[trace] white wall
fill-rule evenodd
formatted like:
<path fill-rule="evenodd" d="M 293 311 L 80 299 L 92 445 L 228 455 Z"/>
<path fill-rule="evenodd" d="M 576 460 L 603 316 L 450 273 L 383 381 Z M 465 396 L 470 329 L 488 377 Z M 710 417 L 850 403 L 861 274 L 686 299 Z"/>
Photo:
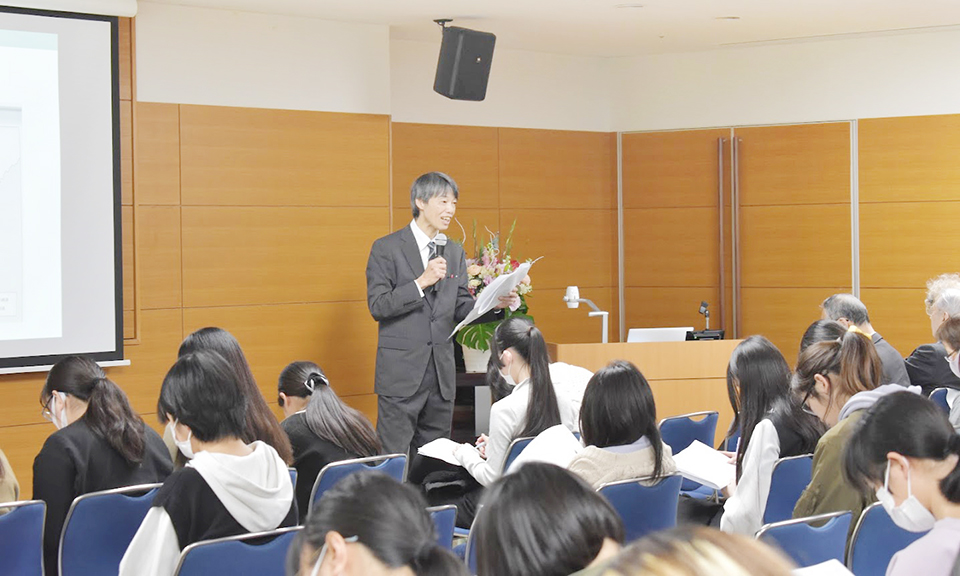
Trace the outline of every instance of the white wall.
<path fill-rule="evenodd" d="M 390 113 L 390 85 L 389 30 L 387 26 L 333 22 L 316 19 L 258 14 L 140 2 L 136 23 L 137 97 L 139 101 L 384 114 Z"/>
<path fill-rule="evenodd" d="M 433 86 L 440 44 L 439 30 L 436 43 L 396 40 L 391 40 L 391 91 L 393 121 L 402 122 L 595 131 L 612 131 L 610 76 L 610 59 L 561 55 L 495 48 L 486 98 L 483 102 L 452 101 L 434 92 Z"/>
<path fill-rule="evenodd" d="M 614 89 L 613 104 L 615 129 L 625 131 L 819 121 L 879 117 L 955 113 L 960 112 L 960 29 L 941 31 L 727 48 L 714 51 L 616 59 L 610 63 Z"/>

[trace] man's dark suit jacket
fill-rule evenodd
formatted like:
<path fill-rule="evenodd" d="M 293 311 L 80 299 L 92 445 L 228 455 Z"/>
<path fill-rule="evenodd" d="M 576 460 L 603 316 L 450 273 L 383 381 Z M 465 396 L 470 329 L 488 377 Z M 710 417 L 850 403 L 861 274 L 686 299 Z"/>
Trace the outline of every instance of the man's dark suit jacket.
<path fill-rule="evenodd" d="M 376 362 L 375 391 L 378 395 L 408 397 L 414 394 L 420 386 L 432 351 L 438 375 L 442 397 L 450 402 L 455 397 L 455 368 L 453 339 L 448 339 L 454 327 L 468 315 L 475 301 L 469 291 L 464 251 L 458 243 L 447 242 L 443 256 L 447 261 L 447 277 L 440 281 L 438 291 L 429 286 L 421 297 L 414 281 L 425 271 L 416 240 L 409 225 L 375 241 L 371 249 L 366 271 L 369 310 L 380 326 Z M 497 319 L 493 312 L 481 318 L 478 322 Z"/>
<path fill-rule="evenodd" d="M 960 389 L 960 379 L 953 374 L 945 357 L 947 353 L 942 343 L 938 342 L 930 344 L 924 344 L 915 349 L 911 355 L 905 359 L 906 366 L 912 385 L 921 386 L 924 395 L 929 395 L 935 388 L 946 387 Z"/>

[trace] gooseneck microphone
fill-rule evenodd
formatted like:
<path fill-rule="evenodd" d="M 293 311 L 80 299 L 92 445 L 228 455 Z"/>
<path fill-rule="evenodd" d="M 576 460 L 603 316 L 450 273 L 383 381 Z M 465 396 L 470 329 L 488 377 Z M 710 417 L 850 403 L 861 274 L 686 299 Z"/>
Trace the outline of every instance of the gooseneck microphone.
<path fill-rule="evenodd" d="M 444 252 L 447 241 L 447 237 L 442 233 L 438 233 L 435 237 L 433 241 L 435 245 L 436 249 L 436 253 L 437 257 L 444 257 Z M 439 289 L 442 279 L 433 285 L 433 291 L 436 293 Z"/>

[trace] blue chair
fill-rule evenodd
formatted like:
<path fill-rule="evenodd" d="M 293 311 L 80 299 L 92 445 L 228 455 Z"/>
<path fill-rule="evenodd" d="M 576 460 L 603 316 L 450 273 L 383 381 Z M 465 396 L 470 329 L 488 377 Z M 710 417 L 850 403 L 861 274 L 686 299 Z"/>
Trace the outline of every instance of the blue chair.
<path fill-rule="evenodd" d="M 0 517 L 0 573 L 21 576 L 44 576 L 43 555 L 43 534 L 45 519 L 46 505 L 44 501 L 34 500 L 0 504 L 0 509 L 9 511 Z"/>
<path fill-rule="evenodd" d="M 500 472 L 501 475 L 506 474 L 510 466 L 535 437 L 521 437 L 513 440 L 508 448 L 507 456 L 502 465 Z"/>
<path fill-rule="evenodd" d="M 864 510 L 854 531 L 847 555 L 847 567 L 857 576 L 884 576 L 893 555 L 924 535 L 926 533 L 912 533 L 895 525 L 880 503 L 875 503 Z"/>
<path fill-rule="evenodd" d="M 437 533 L 438 543 L 445 548 L 452 550 L 457 510 L 456 505 L 446 505 L 442 506 L 430 507 L 427 509 L 434 523 Z"/>
<path fill-rule="evenodd" d="M 937 388 L 931 393 L 929 398 L 937 405 L 939 406 L 948 414 L 950 413 L 950 409 L 947 400 L 947 396 L 948 388 Z"/>
<path fill-rule="evenodd" d="M 768 524 L 792 519 L 794 508 L 801 495 L 811 480 L 812 474 L 812 455 L 801 455 L 793 457 L 781 458 L 775 464 L 772 474 L 770 488 L 762 520 L 764 524 Z"/>
<path fill-rule="evenodd" d="M 741 437 L 741 433 L 739 429 L 738 429 L 725 439 L 722 446 L 722 449 L 729 452 L 736 452 Z"/>
<path fill-rule="evenodd" d="M 150 508 L 161 483 L 132 486 L 84 494 L 74 500 L 66 516 L 60 540 L 59 557 L 59 568 L 61 576 L 92 576 L 118 572 L 122 557 Z"/>
<path fill-rule="evenodd" d="M 478 572 L 477 561 L 477 544 L 475 538 L 477 531 L 475 529 L 483 507 L 481 504 L 478 508 L 469 532 L 469 535 L 465 547 L 464 557 L 469 573 L 475 576 Z"/>
<path fill-rule="evenodd" d="M 293 483 L 294 487 L 296 487 L 296 485 L 298 477 L 298 472 L 296 468 L 288 468 L 292 483 Z"/>
<path fill-rule="evenodd" d="M 844 559 L 845 546 L 852 515 L 850 511 L 842 511 L 764 525 L 756 534 L 757 539 L 778 547 L 792 559 L 800 567 L 806 567 L 835 559 L 842 563 Z M 821 526 L 815 528 L 811 523 L 826 522 Z"/>
<path fill-rule="evenodd" d="M 264 532 L 246 534 L 198 542 L 188 545 L 181 553 L 174 576 L 206 576 L 212 574 L 229 574 L 237 576 L 283 576 L 285 572 L 285 563 L 287 552 L 293 539 L 302 526 L 296 526 Z"/>
<path fill-rule="evenodd" d="M 703 411 L 662 419 L 659 426 L 660 431 L 663 442 L 670 446 L 673 454 L 677 454 L 697 440 L 710 447 L 714 446 L 716 428 L 719 414 L 715 411 Z M 692 480 L 684 479 L 681 488 L 683 493 L 700 498 L 715 494 L 713 490 L 704 489 L 702 485 Z"/>
<path fill-rule="evenodd" d="M 641 485 L 640 481 L 650 479 L 632 479 L 604 484 L 597 491 L 608 500 L 624 521 L 626 541 L 630 542 L 652 532 L 677 526 L 677 507 L 682 477 L 678 475 L 671 475 L 663 478 L 652 486 Z"/>
<path fill-rule="evenodd" d="M 404 482 L 406 475 L 407 458 L 405 454 L 390 454 L 378 456 L 346 460 L 331 463 L 325 466 L 319 473 L 312 490 L 309 508 L 308 512 L 312 510 L 324 493 L 345 477 L 360 471 L 377 471 L 385 473 L 394 478 L 399 482 Z"/>

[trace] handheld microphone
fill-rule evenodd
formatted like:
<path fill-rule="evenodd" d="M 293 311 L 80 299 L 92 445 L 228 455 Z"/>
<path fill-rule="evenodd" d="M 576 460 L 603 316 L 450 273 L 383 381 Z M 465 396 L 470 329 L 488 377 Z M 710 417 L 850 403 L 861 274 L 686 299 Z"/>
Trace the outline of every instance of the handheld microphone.
<path fill-rule="evenodd" d="M 447 237 L 442 233 L 438 233 L 433 240 L 436 248 L 436 253 L 437 257 L 443 257 L 444 255 L 445 246 L 447 242 Z M 439 289 L 441 279 L 433 285 L 433 291 L 437 292 Z"/>

